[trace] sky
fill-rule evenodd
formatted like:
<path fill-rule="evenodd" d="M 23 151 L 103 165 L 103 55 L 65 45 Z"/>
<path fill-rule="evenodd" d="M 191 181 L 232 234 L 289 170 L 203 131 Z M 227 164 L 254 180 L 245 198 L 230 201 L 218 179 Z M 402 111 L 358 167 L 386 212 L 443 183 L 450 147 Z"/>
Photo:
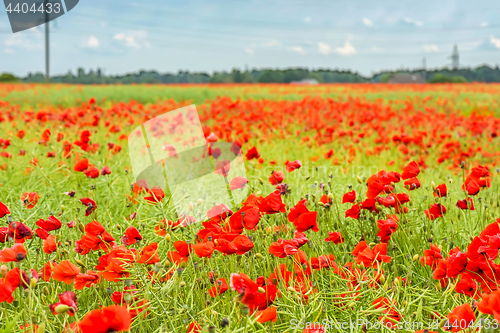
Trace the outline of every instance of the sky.
<path fill-rule="evenodd" d="M 450 57 L 454 44 L 458 45 L 461 66 L 496 65 L 500 62 L 500 1 L 496 0 L 288 0 L 130 0 L 81 0 L 76 7 L 50 24 L 51 75 L 76 73 L 77 68 L 94 69 L 101 68 L 105 74 L 121 74 L 145 70 L 175 73 L 181 70 L 212 72 L 234 69 L 306 67 L 312 69 L 322 68 L 352 70 L 367 75 L 383 70 L 405 68 L 421 68 L 425 57 L 427 68 L 438 68 L 451 65 Z M 5 11 L 0 11 L 0 72 L 9 72 L 19 76 L 45 71 L 44 26 L 13 34 Z"/>

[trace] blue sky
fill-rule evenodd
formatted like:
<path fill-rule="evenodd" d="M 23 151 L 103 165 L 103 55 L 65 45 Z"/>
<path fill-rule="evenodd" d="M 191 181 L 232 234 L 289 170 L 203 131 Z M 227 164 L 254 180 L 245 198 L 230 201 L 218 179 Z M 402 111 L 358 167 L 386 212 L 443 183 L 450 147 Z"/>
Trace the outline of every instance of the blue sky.
<path fill-rule="evenodd" d="M 79 5 L 51 25 L 51 74 L 75 73 L 77 67 L 102 68 L 106 74 L 121 74 L 142 69 L 175 72 L 181 70 L 213 72 L 235 68 L 273 68 L 295 67 L 352 69 L 369 76 L 372 72 L 388 69 L 421 67 L 425 56 L 428 68 L 442 67 L 450 64 L 449 56 L 455 43 L 459 46 L 461 66 L 494 65 L 500 62 L 500 0 L 386 0 L 382 1 L 364 0 L 168 0 L 133 1 L 113 0 L 80 0 Z M 0 72 L 6 71 L 21 75 L 44 70 L 44 42 L 43 27 L 38 27 L 12 35 L 6 13 L 0 10 Z"/>

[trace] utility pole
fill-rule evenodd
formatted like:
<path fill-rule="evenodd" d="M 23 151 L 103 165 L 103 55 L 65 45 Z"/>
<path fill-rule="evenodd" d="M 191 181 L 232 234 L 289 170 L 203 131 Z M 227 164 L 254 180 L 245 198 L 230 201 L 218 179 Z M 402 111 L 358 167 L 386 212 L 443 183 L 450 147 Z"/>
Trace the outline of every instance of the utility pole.
<path fill-rule="evenodd" d="M 455 71 L 459 69 L 459 54 L 458 47 L 455 43 L 451 57 L 452 63 L 452 69 Z"/>
<path fill-rule="evenodd" d="M 50 82 L 49 69 L 49 58 L 50 54 L 49 49 L 49 41 L 50 43 L 49 36 L 49 14 L 46 9 L 47 7 L 47 0 L 45 0 L 45 51 L 45 58 L 46 76 L 46 80 L 48 84 Z"/>
<path fill-rule="evenodd" d="M 427 58 L 423 57 L 422 62 L 424 81 L 425 79 L 427 82 L 427 78 L 426 63 L 426 59 Z"/>

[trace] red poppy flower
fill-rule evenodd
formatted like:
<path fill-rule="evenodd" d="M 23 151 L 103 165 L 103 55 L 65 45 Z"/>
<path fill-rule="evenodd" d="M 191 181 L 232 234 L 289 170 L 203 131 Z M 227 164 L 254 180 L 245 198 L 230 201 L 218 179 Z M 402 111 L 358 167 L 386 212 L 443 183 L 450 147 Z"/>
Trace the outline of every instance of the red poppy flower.
<path fill-rule="evenodd" d="M 328 232 L 328 236 L 329 235 L 325 240 L 327 242 L 332 242 L 335 244 L 343 243 L 344 241 L 344 239 L 341 233 L 339 232 Z"/>
<path fill-rule="evenodd" d="M 102 176 L 108 175 L 111 174 L 111 171 L 109 167 L 108 166 L 104 166 L 101 170 L 101 172 L 100 172 Z"/>
<path fill-rule="evenodd" d="M 495 320 L 500 321 L 500 291 L 494 291 L 489 294 L 483 294 L 482 297 L 481 301 L 478 302 L 477 305 L 478 310 L 483 313 L 493 315 Z"/>
<path fill-rule="evenodd" d="M 437 186 L 435 190 L 434 191 L 434 196 L 442 197 L 446 197 L 447 195 L 447 187 L 445 183 L 442 184 Z"/>
<path fill-rule="evenodd" d="M 146 197 L 144 197 L 145 200 L 150 202 L 152 203 L 156 203 L 161 202 L 165 195 L 164 191 L 160 188 L 153 188 L 147 191 L 150 195 Z"/>
<path fill-rule="evenodd" d="M 460 273 L 464 271 L 467 265 L 468 261 L 467 255 L 461 252 L 457 247 L 450 252 L 450 256 L 447 259 L 447 278 L 451 278 L 456 276 L 460 274 Z"/>
<path fill-rule="evenodd" d="M 139 258 L 136 263 L 153 264 L 154 264 L 160 261 L 158 250 L 158 244 L 155 242 L 146 246 L 141 250 Z"/>
<path fill-rule="evenodd" d="M 78 172 L 82 172 L 85 170 L 89 167 L 89 163 L 87 158 L 84 158 L 84 159 L 77 161 L 74 166 L 74 170 Z"/>
<path fill-rule="evenodd" d="M 26 192 L 21 196 L 21 200 L 22 200 L 24 205 L 27 209 L 31 209 L 34 208 L 38 201 L 40 197 L 36 192 Z"/>
<path fill-rule="evenodd" d="M 200 325 L 197 322 L 193 321 L 188 325 L 186 333 L 200 333 L 202 329 Z"/>
<path fill-rule="evenodd" d="M 326 206 L 330 206 L 332 203 L 332 199 L 325 194 L 323 194 L 320 199 L 320 202 L 324 204 Z"/>
<path fill-rule="evenodd" d="M 43 249 L 44 253 L 49 254 L 50 254 L 56 251 L 57 249 L 58 244 L 56 244 L 56 239 L 54 235 L 49 235 L 43 242 Z"/>
<path fill-rule="evenodd" d="M 86 209 L 85 216 L 89 216 L 90 214 L 96 210 L 97 206 L 95 201 L 89 198 L 82 198 L 80 199 L 81 203 L 87 207 Z"/>
<path fill-rule="evenodd" d="M 443 205 L 439 204 L 432 204 L 429 210 L 426 210 L 424 211 L 426 216 L 431 220 L 435 220 L 436 218 L 443 217 L 443 216 L 446 212 L 446 208 Z"/>
<path fill-rule="evenodd" d="M 397 224 L 397 216 L 392 215 L 394 216 L 390 216 L 387 220 L 379 220 L 377 221 L 377 225 L 380 230 L 376 236 L 380 237 L 380 241 L 385 243 L 389 241 L 392 234 L 393 233 L 397 230 L 398 225 Z"/>
<path fill-rule="evenodd" d="M 276 185 L 282 183 L 285 177 L 283 172 L 281 171 L 273 171 L 270 177 L 269 176 L 269 181 L 271 184 L 272 185 Z"/>
<path fill-rule="evenodd" d="M 374 246 L 373 250 L 369 248 L 364 240 L 357 244 L 351 254 L 356 257 L 356 261 L 358 264 L 363 263 L 365 267 L 370 267 L 376 262 L 385 262 L 387 263 L 391 261 L 391 257 L 386 255 L 387 251 L 387 243 L 381 243 Z"/>
<path fill-rule="evenodd" d="M 231 166 L 231 161 L 229 160 L 221 160 L 223 161 L 218 161 L 215 165 L 214 169 L 216 174 L 219 174 L 223 176 L 223 177 L 227 177 L 229 173 Z"/>
<path fill-rule="evenodd" d="M 208 242 L 197 243 L 199 244 L 194 244 L 191 246 L 193 250 L 200 257 L 206 257 L 210 258 L 212 254 L 215 249 L 214 243 L 210 241 L 206 241 Z"/>
<path fill-rule="evenodd" d="M 128 246 L 134 244 L 138 241 L 142 240 L 143 238 L 139 231 L 135 228 L 135 227 L 131 226 L 126 229 L 124 236 L 122 236 L 121 240 L 124 244 Z"/>
<path fill-rule="evenodd" d="M 419 172 L 420 174 L 420 169 L 418 165 L 415 161 L 413 161 L 408 164 L 408 165 L 404 167 L 403 172 L 400 177 L 404 180 L 418 176 Z"/>
<path fill-rule="evenodd" d="M 0 279 L 0 303 L 4 302 L 11 303 L 14 301 L 13 296 L 12 296 L 15 289 L 9 282 L 2 279 Z"/>
<path fill-rule="evenodd" d="M 80 273 L 80 269 L 78 267 L 67 260 L 64 260 L 59 264 L 54 267 L 52 276 L 56 281 L 63 282 L 69 285 L 70 284 L 72 283 L 74 277 L 78 275 Z"/>
<path fill-rule="evenodd" d="M 421 265 L 423 266 L 427 265 L 434 269 L 436 268 L 440 260 L 444 259 L 443 258 L 441 251 L 437 245 L 433 244 L 431 244 L 429 249 L 423 251 L 424 256 L 420 258 Z"/>
<path fill-rule="evenodd" d="M 82 320 L 78 322 L 78 327 L 82 333 L 101 333 L 125 331 L 130 330 L 131 324 L 131 316 L 127 308 L 118 305 L 114 305 L 91 311 Z"/>
<path fill-rule="evenodd" d="M 10 212 L 6 205 L 1 202 L 0 203 L 0 218 L 2 218 L 7 215 L 11 213 Z"/>
<path fill-rule="evenodd" d="M 247 160 L 257 159 L 261 156 L 260 155 L 257 150 L 256 147 L 252 147 L 251 149 L 247 151 L 246 156 Z"/>
<path fill-rule="evenodd" d="M 27 253 L 25 248 L 23 244 L 16 244 L 9 248 L 4 248 L 6 249 L 0 251 L 0 262 L 4 263 L 11 262 L 19 262 L 25 259 Z"/>
<path fill-rule="evenodd" d="M 230 190 L 232 191 L 238 189 L 244 188 L 249 181 L 247 178 L 239 176 L 233 178 L 230 183 Z"/>
<path fill-rule="evenodd" d="M 292 162 L 287 162 L 286 164 L 286 168 L 287 172 L 291 172 L 295 170 L 300 168 L 301 166 L 301 165 L 300 161 L 297 160 Z"/>
<path fill-rule="evenodd" d="M 44 240 L 48 238 L 49 234 L 47 231 L 41 228 L 37 228 L 35 231 L 35 232 L 39 238 L 43 239 Z"/>
<path fill-rule="evenodd" d="M 187 263 L 189 255 L 192 251 L 191 245 L 188 244 L 184 241 L 176 241 L 173 245 L 177 251 L 168 251 L 167 253 L 167 257 L 175 264 L 180 265 L 182 261 L 183 262 Z"/>
<path fill-rule="evenodd" d="M 467 328 L 475 323 L 476 317 L 469 303 L 462 305 L 455 308 L 449 313 L 447 317 L 448 319 L 446 323 L 443 328 L 444 330 L 448 330 L 452 332 L 458 332 Z"/>
<path fill-rule="evenodd" d="M 350 192 L 345 193 L 342 200 L 342 204 L 345 203 L 354 203 L 356 199 L 356 194 L 355 190 L 353 190 Z"/>
<path fill-rule="evenodd" d="M 472 180 L 467 183 L 466 184 L 466 190 L 469 196 L 470 195 L 475 195 L 479 193 L 480 189 L 479 185 L 473 180 Z"/>
<path fill-rule="evenodd" d="M 404 184 L 405 188 L 406 188 L 411 191 L 417 189 L 421 187 L 421 184 L 418 178 L 414 177 L 405 181 Z"/>
<path fill-rule="evenodd" d="M 345 212 L 345 218 L 350 217 L 354 219 L 358 219 L 360 215 L 360 208 L 359 204 L 355 204 L 349 209 Z"/>
<path fill-rule="evenodd" d="M 72 291 L 67 291 L 63 293 L 58 295 L 59 301 L 58 303 L 54 303 L 49 305 L 49 308 L 54 315 L 58 315 L 60 313 L 56 311 L 57 306 L 61 305 L 65 305 L 69 307 L 70 308 L 66 311 L 68 315 L 73 316 L 77 311 L 77 298 L 76 294 Z"/>
<path fill-rule="evenodd" d="M 251 250 L 254 246 L 254 243 L 245 235 L 240 235 L 235 238 L 232 242 L 236 247 L 237 249 L 236 254 L 238 255 L 242 255 L 246 253 Z"/>
<path fill-rule="evenodd" d="M 228 290 L 228 285 L 225 279 L 226 278 L 221 278 L 216 281 L 215 282 L 214 286 L 209 289 L 209 295 L 214 298 L 217 296 L 222 294 Z"/>
<path fill-rule="evenodd" d="M 52 216 L 49 216 L 47 220 L 39 219 L 35 224 L 48 232 L 60 229 L 62 225 L 61 221 L 59 221 L 56 217 Z"/>
<path fill-rule="evenodd" d="M 274 324 L 277 320 L 277 312 L 276 307 L 272 306 L 270 306 L 263 310 L 257 312 L 255 316 L 257 318 L 256 321 L 262 324 L 271 320 Z"/>
<path fill-rule="evenodd" d="M 280 196 L 279 191 L 275 191 L 270 194 L 262 200 L 261 204 L 259 206 L 259 212 L 266 214 L 273 214 L 281 212 L 285 212 L 285 205 L 282 201 L 281 194 Z"/>
<path fill-rule="evenodd" d="M 13 222 L 9 224 L 7 236 L 8 238 L 15 239 L 16 244 L 17 243 L 24 243 L 27 239 L 31 239 L 33 234 L 33 231 L 26 225 L 20 222 Z"/>
<path fill-rule="evenodd" d="M 100 279 L 100 274 L 90 270 L 85 273 L 85 274 L 81 273 L 75 276 L 74 281 L 74 286 L 76 290 L 81 290 L 85 288 L 86 287 L 90 287 L 100 282 L 101 278 Z"/>
<path fill-rule="evenodd" d="M 460 200 L 458 201 L 456 206 L 461 209 L 466 210 L 466 209 L 475 210 L 474 205 L 472 198 L 468 197 L 466 198 L 468 199 Z"/>

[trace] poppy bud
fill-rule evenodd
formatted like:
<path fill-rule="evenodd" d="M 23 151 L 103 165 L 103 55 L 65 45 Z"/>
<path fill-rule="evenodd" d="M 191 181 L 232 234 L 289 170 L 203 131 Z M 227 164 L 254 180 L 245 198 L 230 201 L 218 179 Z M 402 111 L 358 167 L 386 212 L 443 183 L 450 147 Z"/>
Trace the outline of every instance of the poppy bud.
<path fill-rule="evenodd" d="M 324 206 L 324 203 L 320 201 L 319 203 L 318 201 L 318 205 L 323 206 Z"/>
<path fill-rule="evenodd" d="M 357 179 L 357 180 L 359 184 L 363 184 L 363 180 L 362 179 L 358 174 Z"/>
<path fill-rule="evenodd" d="M 50 292 L 49 290 L 45 285 L 42 289 L 42 293 L 47 296 L 51 293 Z"/>
<path fill-rule="evenodd" d="M 192 211 L 193 211 L 194 207 L 193 203 L 190 201 L 189 204 L 189 210 Z"/>
<path fill-rule="evenodd" d="M 203 203 L 203 200 L 202 199 L 198 199 L 196 203 L 198 207 L 199 206 Z"/>
<path fill-rule="evenodd" d="M 240 309 L 241 314 L 246 316 L 247 315 L 249 314 L 249 308 L 246 306 Z"/>
<path fill-rule="evenodd" d="M 112 289 L 109 287 L 106 288 L 106 293 L 110 295 L 113 293 Z"/>
<path fill-rule="evenodd" d="M 166 233 L 165 238 L 166 241 L 169 242 L 171 241 L 171 237 L 169 233 Z"/>
<path fill-rule="evenodd" d="M 295 288 L 290 286 L 287 288 L 287 289 L 292 292 L 296 292 Z"/>
<path fill-rule="evenodd" d="M 2 265 L 0 268 L 0 271 L 3 278 L 5 278 L 9 270 L 8 269 L 6 265 Z"/>
<path fill-rule="evenodd" d="M 261 177 L 259 177 L 258 180 L 261 185 L 264 184 L 264 183 Z"/>
<path fill-rule="evenodd" d="M 166 260 L 164 266 L 166 267 L 170 267 L 171 265 L 170 261 L 168 260 Z"/>
<path fill-rule="evenodd" d="M 125 293 L 123 297 L 125 302 L 126 303 L 130 303 L 132 301 L 132 297 L 130 293 Z"/>
<path fill-rule="evenodd" d="M 222 318 L 221 324 L 221 328 L 224 328 L 229 325 L 229 319 L 227 317 L 223 317 L 225 318 Z"/>
<path fill-rule="evenodd" d="M 61 205 L 61 211 L 64 211 L 65 207 L 64 205 Z"/>
<path fill-rule="evenodd" d="M 260 191 L 258 191 L 255 193 L 257 197 L 258 196 L 259 196 L 263 193 Z"/>
<path fill-rule="evenodd" d="M 262 254 L 258 253 L 256 253 L 255 256 L 255 258 L 262 259 L 263 258 Z"/>
<path fill-rule="evenodd" d="M 179 285 L 181 287 L 185 287 L 186 286 L 186 282 L 182 281 L 181 281 Z"/>
<path fill-rule="evenodd" d="M 240 294 L 236 295 L 233 299 L 233 302 L 236 303 L 240 303 L 242 298 L 244 294 Z"/>
<path fill-rule="evenodd" d="M 453 183 L 453 179 L 449 178 L 451 179 L 448 180 L 450 184 Z"/>
<path fill-rule="evenodd" d="M 333 200 L 334 198 L 334 197 L 333 193 L 328 193 L 328 198 Z"/>
<path fill-rule="evenodd" d="M 434 192 L 436 191 L 436 183 L 435 185 L 434 181 L 432 181 L 431 184 L 432 187 Z"/>
<path fill-rule="evenodd" d="M 211 333 L 215 333 L 216 331 L 214 326 L 210 326 L 209 328 L 208 326 L 208 332 Z"/>
<path fill-rule="evenodd" d="M 125 286 L 130 287 L 131 287 L 133 283 L 132 282 L 130 279 L 126 279 L 124 282 Z"/>
<path fill-rule="evenodd" d="M 156 262 L 153 268 L 155 272 L 155 273 L 159 273 L 162 270 L 163 266 L 161 263 L 157 262 L 157 264 Z"/>
<path fill-rule="evenodd" d="M 385 283 L 386 280 L 384 275 L 383 274 L 381 275 L 379 281 L 380 279 L 380 283 Z"/>
<path fill-rule="evenodd" d="M 43 322 L 39 324 L 37 330 L 36 328 L 36 333 L 44 333 L 45 331 L 45 322 Z"/>
<path fill-rule="evenodd" d="M 418 253 L 417 255 L 416 253 L 413 257 L 413 262 L 414 262 L 418 261 L 419 257 Z"/>
<path fill-rule="evenodd" d="M 315 200 L 316 202 L 316 195 L 312 194 L 311 196 L 314 202 Z"/>
<path fill-rule="evenodd" d="M 79 230 L 83 233 L 85 232 L 85 226 L 84 228 L 83 224 L 79 223 L 78 226 Z"/>
<path fill-rule="evenodd" d="M 264 293 L 265 291 L 265 289 L 261 287 L 259 287 L 258 290 L 259 293 Z"/>
<path fill-rule="evenodd" d="M 60 305 L 57 305 L 54 309 L 55 312 L 59 314 L 66 312 L 71 308 L 67 305 L 63 304 L 58 304 Z"/>
<path fill-rule="evenodd" d="M 121 230 L 122 226 L 121 228 L 121 225 L 117 224 L 115 227 L 116 229 Z"/>
<path fill-rule="evenodd" d="M 31 278 L 30 283 L 30 288 L 33 289 L 36 287 L 37 283 L 37 279 L 33 278 Z"/>

